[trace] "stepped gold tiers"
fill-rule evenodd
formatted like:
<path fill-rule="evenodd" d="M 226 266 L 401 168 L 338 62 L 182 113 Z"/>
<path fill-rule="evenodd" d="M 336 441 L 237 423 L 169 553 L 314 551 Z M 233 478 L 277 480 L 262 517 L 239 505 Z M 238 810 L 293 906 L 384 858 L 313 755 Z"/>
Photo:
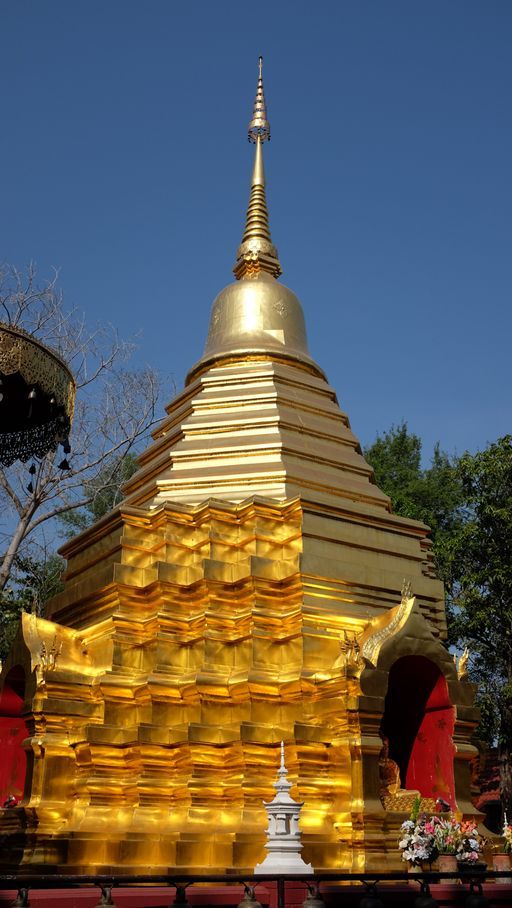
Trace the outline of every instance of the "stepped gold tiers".
<path fill-rule="evenodd" d="M 372 483 L 372 473 L 361 454 L 359 444 L 350 429 L 347 417 L 340 411 L 334 393 L 325 380 L 300 364 L 275 358 L 268 352 L 264 358 L 256 356 L 212 366 L 198 375 L 168 409 L 168 416 L 155 434 L 155 442 L 140 459 L 141 469 L 126 486 L 126 499 L 129 504 L 155 506 L 167 502 L 198 504 L 210 497 L 239 502 L 254 495 L 283 500 L 300 496 L 310 501 L 353 508 L 355 503 L 374 510 L 384 522 L 402 526 L 401 520 L 390 516 L 389 499 Z"/>
<path fill-rule="evenodd" d="M 297 297 L 276 279 L 281 269 L 268 224 L 262 152 L 269 131 L 260 66 L 256 104 L 249 131 L 255 145 L 255 162 L 245 231 L 234 268 L 236 279 L 214 301 L 205 352 L 157 428 L 119 507 L 63 547 L 67 565 L 64 591 L 50 602 L 46 620 L 26 615 L 0 680 L 5 689 L 24 678 L 27 766 L 24 800 L 0 817 L 4 865 L 83 872 L 252 871 L 264 858 L 266 816 L 263 802 L 271 800 L 283 740 L 293 799 L 304 803 L 300 820 L 304 860 L 316 869 L 400 869 L 397 834 L 417 790 L 429 805 L 437 792 L 467 815 L 475 815 L 470 800 L 469 762 L 475 751 L 469 740 L 477 720 L 472 689 L 444 646 L 445 620 L 442 584 L 436 578 L 426 526 L 393 514 L 388 497 L 379 490 L 335 394 L 309 353 L 302 309 Z"/>

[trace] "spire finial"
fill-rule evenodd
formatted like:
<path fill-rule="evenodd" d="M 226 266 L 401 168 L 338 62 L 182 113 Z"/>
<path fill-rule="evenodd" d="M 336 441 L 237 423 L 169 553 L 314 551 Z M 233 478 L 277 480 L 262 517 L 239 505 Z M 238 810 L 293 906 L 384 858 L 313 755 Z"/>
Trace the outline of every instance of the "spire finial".
<path fill-rule="evenodd" d="M 256 93 L 253 110 L 253 115 L 248 127 L 248 138 L 250 142 L 257 143 L 258 139 L 262 142 L 270 140 L 270 125 L 267 116 L 263 84 L 262 67 L 263 69 L 263 58 L 261 55 L 258 62 L 259 68 L 259 74 Z"/>
<path fill-rule="evenodd" d="M 268 120 L 264 93 L 262 72 L 263 58 L 259 56 L 259 74 L 252 118 L 249 124 L 248 133 L 249 141 L 255 144 L 255 156 L 251 184 L 251 190 L 242 243 L 237 252 L 237 260 L 233 269 L 236 279 L 256 277 L 260 271 L 265 271 L 276 278 L 282 273 L 277 250 L 272 243 L 268 219 L 265 189 L 265 179 L 262 148 L 263 142 L 270 140 L 270 125 Z"/>
<path fill-rule="evenodd" d="M 285 750 L 284 741 L 280 741 L 280 750 L 281 760 L 280 767 L 281 771 L 286 769 L 285 762 Z"/>

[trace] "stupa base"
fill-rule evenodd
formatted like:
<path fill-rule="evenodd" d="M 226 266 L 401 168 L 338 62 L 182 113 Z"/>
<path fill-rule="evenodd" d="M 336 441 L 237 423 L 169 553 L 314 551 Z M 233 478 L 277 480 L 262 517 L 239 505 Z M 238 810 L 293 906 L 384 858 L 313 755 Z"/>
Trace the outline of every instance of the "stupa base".
<path fill-rule="evenodd" d="M 311 864 L 306 864 L 299 855 L 277 854 L 270 855 L 260 864 L 256 865 L 254 872 L 255 875 L 285 874 L 289 875 L 298 874 L 314 874 L 314 870 Z"/>

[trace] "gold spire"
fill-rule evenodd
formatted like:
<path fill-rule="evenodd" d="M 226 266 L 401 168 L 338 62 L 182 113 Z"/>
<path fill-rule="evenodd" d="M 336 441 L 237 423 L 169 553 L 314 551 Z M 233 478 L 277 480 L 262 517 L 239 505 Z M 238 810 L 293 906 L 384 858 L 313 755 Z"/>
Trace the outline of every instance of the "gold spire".
<path fill-rule="evenodd" d="M 257 143 L 258 137 L 263 141 L 270 141 L 270 125 L 267 116 L 262 74 L 263 59 L 261 55 L 258 62 L 259 68 L 259 74 L 256 95 L 253 110 L 253 115 L 248 128 L 248 138 L 250 142 Z"/>
<path fill-rule="evenodd" d="M 263 84 L 262 71 L 263 58 L 259 56 L 259 75 L 252 117 L 248 130 L 249 141 L 255 144 L 255 156 L 251 184 L 251 189 L 245 228 L 241 244 L 237 251 L 237 259 L 233 271 L 237 279 L 254 277 L 261 271 L 265 271 L 276 278 L 282 273 L 277 250 L 272 243 L 268 219 L 265 189 L 265 179 L 262 147 L 264 142 L 270 140 L 270 126 L 267 115 Z"/>

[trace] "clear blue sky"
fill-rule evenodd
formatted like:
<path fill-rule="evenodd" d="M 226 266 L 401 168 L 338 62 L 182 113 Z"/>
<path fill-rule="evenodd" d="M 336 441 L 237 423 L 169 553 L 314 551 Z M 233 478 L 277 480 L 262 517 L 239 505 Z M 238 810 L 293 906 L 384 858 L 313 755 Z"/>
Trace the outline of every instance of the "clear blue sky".
<path fill-rule="evenodd" d="M 384 0 L 341 2 L 172 2 L 168 0 L 1 0 L 0 258 L 21 266 L 33 258 L 44 275 L 57 265 L 68 304 L 84 310 L 89 321 L 110 320 L 128 336 L 140 331 L 138 358 L 174 375 L 177 385 L 202 352 L 212 299 L 229 280 L 245 212 L 252 153 L 245 137 L 255 89 L 258 55 L 263 53 L 272 140 L 265 150 L 272 233 L 284 268 L 283 280 L 303 300 L 312 354 L 325 370 L 363 443 L 402 418 L 423 437 L 427 451 L 438 438 L 447 451 L 475 450 L 511 430 L 512 3 L 507 0 Z"/>

